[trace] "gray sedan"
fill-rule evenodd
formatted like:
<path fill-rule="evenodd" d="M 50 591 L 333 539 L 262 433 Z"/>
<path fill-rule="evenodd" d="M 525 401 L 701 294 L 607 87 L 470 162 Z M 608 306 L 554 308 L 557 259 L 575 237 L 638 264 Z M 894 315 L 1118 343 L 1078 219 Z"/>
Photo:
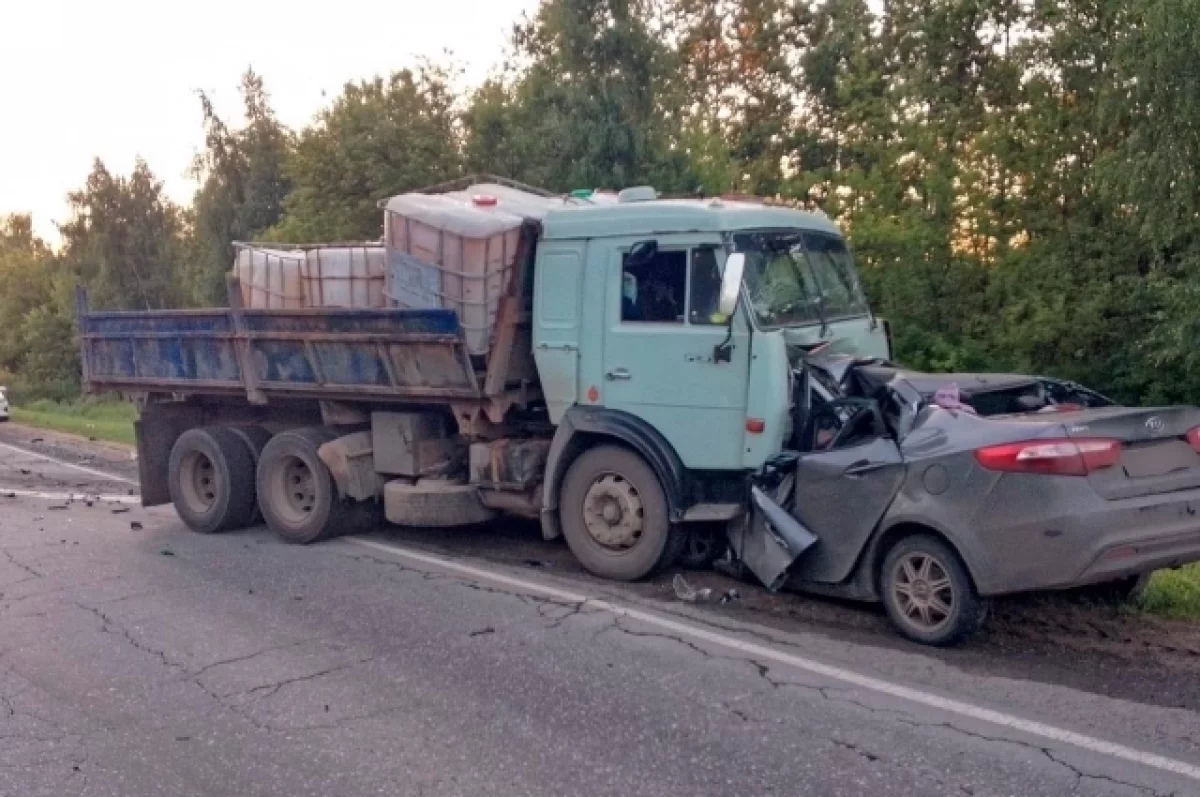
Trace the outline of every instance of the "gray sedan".
<path fill-rule="evenodd" d="M 754 493 L 758 511 L 729 533 L 734 558 L 772 588 L 783 586 L 854 599 L 882 601 L 893 624 L 903 635 L 925 644 L 950 645 L 972 634 L 984 620 L 988 597 L 1033 590 L 1060 589 L 1104 582 L 1134 583 L 1143 574 L 1200 560 L 1200 410 L 1190 407 L 1126 408 L 1075 384 L 1030 376 L 914 373 L 883 363 L 830 358 L 805 360 L 796 368 L 798 402 L 793 424 L 793 449 L 776 458 L 758 477 Z"/>

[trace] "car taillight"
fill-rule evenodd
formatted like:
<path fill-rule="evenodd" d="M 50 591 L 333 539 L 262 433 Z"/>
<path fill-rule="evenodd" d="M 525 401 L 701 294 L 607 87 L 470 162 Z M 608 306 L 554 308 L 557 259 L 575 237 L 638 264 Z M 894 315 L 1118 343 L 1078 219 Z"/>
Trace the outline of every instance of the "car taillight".
<path fill-rule="evenodd" d="M 1187 440 L 1193 449 L 1198 453 L 1200 453 L 1200 427 L 1195 427 L 1188 431 L 1186 435 Z"/>
<path fill-rule="evenodd" d="M 1094 471 L 1114 466 L 1120 461 L 1121 444 L 1119 440 L 1099 439 L 1046 439 L 1007 444 L 978 449 L 974 452 L 977 462 L 986 469 L 996 471 L 1050 475 L 1085 476 Z"/>

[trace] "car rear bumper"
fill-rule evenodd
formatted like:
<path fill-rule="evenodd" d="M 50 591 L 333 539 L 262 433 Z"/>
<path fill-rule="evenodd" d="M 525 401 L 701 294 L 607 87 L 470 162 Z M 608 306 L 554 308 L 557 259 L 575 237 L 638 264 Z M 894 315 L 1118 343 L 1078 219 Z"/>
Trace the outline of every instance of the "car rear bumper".
<path fill-rule="evenodd" d="M 1026 504 L 1027 509 L 1014 511 L 1011 502 L 1016 498 L 1000 488 L 992 493 L 993 512 L 988 512 L 990 522 L 980 523 L 968 536 L 966 557 L 981 594 L 990 595 L 1044 589 L 1060 589 L 1112 580 L 1157 569 L 1175 567 L 1200 560 L 1200 489 L 1107 502 L 1093 493 L 1070 486 L 1058 501 L 1034 501 Z M 1059 508 L 1053 513 L 1045 512 L 1047 505 Z M 1082 479 L 1077 486 L 1087 489 Z M 995 522 L 1005 518 L 1016 522 Z"/>

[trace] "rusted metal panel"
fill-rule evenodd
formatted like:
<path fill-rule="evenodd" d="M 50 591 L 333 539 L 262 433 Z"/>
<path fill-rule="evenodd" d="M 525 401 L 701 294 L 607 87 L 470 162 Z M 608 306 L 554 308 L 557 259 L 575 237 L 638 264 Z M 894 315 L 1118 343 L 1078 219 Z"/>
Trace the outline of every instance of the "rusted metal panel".
<path fill-rule="evenodd" d="M 382 400 L 467 400 L 481 397 L 480 383 L 463 343 L 462 332 L 453 313 L 445 310 L 228 310 L 82 313 L 80 320 L 87 384 L 91 390 L 134 389 L 194 393 L 244 391 L 252 399 L 266 400 L 272 395 L 337 400 L 372 398 Z"/>
<path fill-rule="evenodd" d="M 469 457 L 470 483 L 491 489 L 523 491 L 531 489 L 541 481 L 551 441 L 543 439 L 516 440 L 504 439 L 490 442 L 473 443 L 470 447 Z"/>

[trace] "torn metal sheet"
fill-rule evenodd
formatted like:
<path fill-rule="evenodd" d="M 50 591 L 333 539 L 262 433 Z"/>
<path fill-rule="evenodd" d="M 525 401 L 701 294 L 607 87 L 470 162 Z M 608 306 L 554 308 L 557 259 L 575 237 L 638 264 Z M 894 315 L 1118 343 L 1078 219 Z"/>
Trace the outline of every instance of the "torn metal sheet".
<path fill-rule="evenodd" d="M 753 510 L 745 523 L 739 524 L 731 534 L 731 544 L 739 560 L 772 592 L 778 591 L 786 582 L 789 569 L 796 559 L 817 541 L 817 537 L 787 511 L 760 487 L 752 486 L 751 491 Z M 793 476 L 788 475 L 773 492 L 779 495 L 790 495 Z"/>

